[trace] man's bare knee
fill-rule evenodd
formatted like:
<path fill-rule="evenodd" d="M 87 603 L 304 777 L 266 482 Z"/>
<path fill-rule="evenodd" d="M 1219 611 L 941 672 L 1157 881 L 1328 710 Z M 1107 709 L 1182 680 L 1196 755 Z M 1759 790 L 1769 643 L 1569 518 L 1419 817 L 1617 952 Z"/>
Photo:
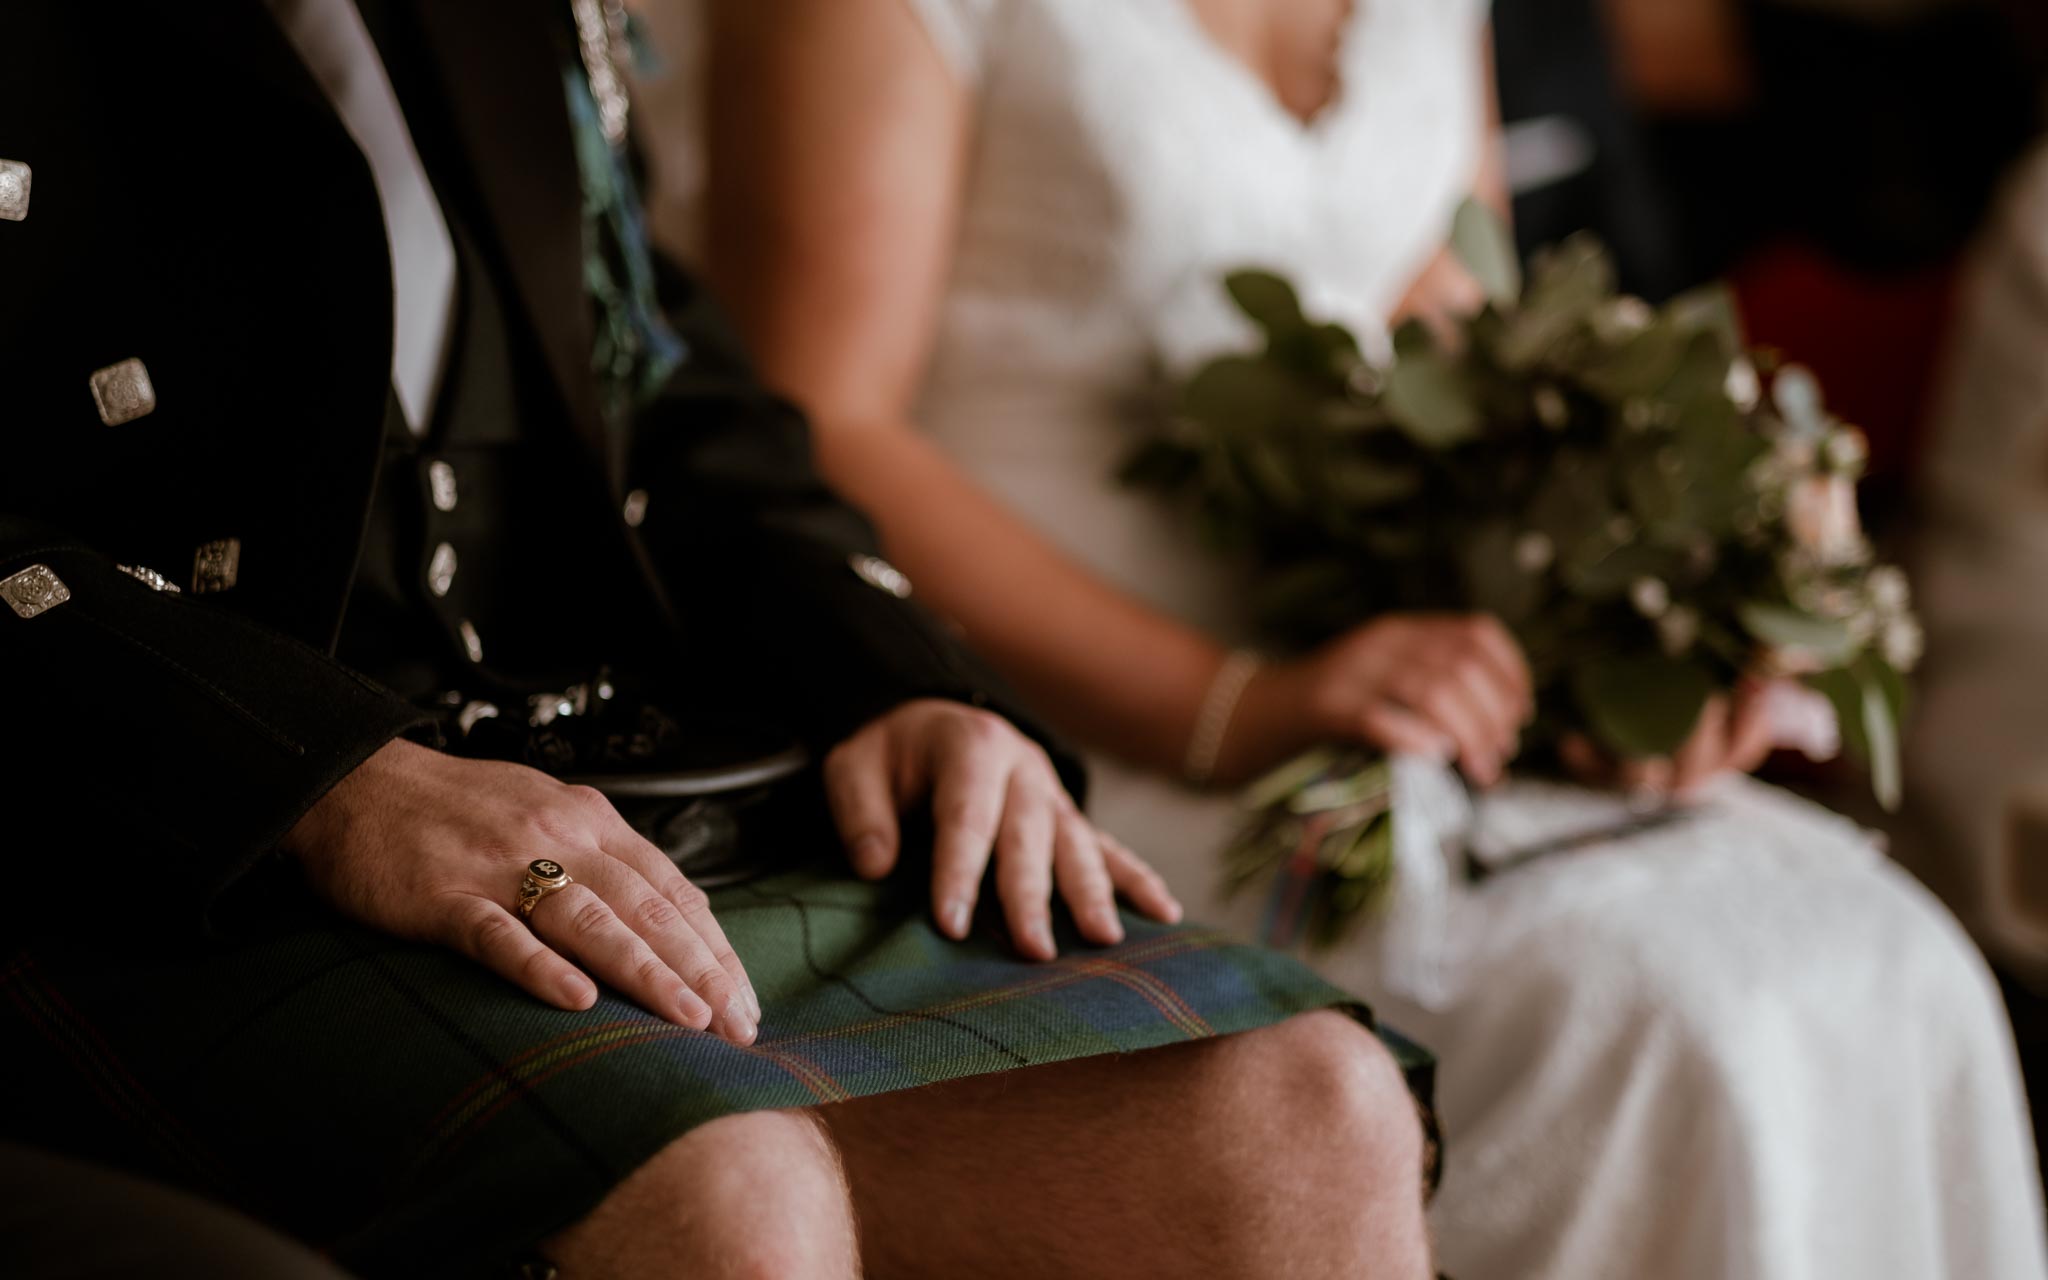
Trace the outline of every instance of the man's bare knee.
<path fill-rule="evenodd" d="M 1223 1112 L 1242 1157 L 1226 1166 L 1235 1186 L 1221 1189 L 1239 1209 L 1222 1247 L 1226 1253 L 1254 1258 L 1282 1257 L 1303 1274 L 1363 1274 L 1405 1277 L 1427 1275 L 1429 1248 L 1423 1210 L 1425 1150 L 1420 1110 L 1392 1056 L 1373 1034 L 1344 1014 L 1325 1010 L 1235 1038 L 1225 1070 Z"/>
<path fill-rule="evenodd" d="M 1270 1071 L 1272 1082 L 1286 1081 L 1277 1104 L 1290 1113 L 1284 1119 L 1315 1146 L 1320 1142 L 1389 1169 L 1406 1169 L 1421 1178 L 1424 1140 L 1420 1108 L 1392 1054 L 1374 1034 L 1343 1012 L 1326 1010 L 1296 1017 L 1259 1033 L 1249 1047 L 1263 1059 L 1259 1071 Z"/>
<path fill-rule="evenodd" d="M 730 1116 L 702 1125 L 669 1145 L 618 1186 L 588 1217 L 547 1243 L 546 1253 L 576 1280 L 659 1280 L 663 1277 L 716 1277 L 720 1280 L 795 1280 L 813 1276 L 836 1280 L 858 1274 L 858 1252 L 852 1210 L 836 1148 L 813 1111 L 766 1111 Z"/>

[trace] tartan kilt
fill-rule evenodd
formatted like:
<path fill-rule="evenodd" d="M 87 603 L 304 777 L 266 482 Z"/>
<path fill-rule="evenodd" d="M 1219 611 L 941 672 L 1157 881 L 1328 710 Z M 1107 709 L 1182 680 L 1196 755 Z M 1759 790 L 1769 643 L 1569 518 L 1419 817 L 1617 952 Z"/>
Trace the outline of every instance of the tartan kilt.
<path fill-rule="evenodd" d="M 1126 914 L 1127 941 L 1111 949 L 1086 948 L 1063 922 L 1060 960 L 1039 965 L 1014 958 L 989 915 L 969 943 L 952 943 L 927 924 L 926 887 L 914 876 L 877 886 L 822 870 L 797 870 L 714 892 L 713 907 L 755 982 L 765 1010 L 758 1042 L 747 1049 L 661 1021 L 608 993 L 582 1014 L 548 1008 L 457 955 L 341 925 L 308 905 L 298 923 L 258 939 L 125 959 L 40 945 L 0 960 L 0 1044 L 18 1086 L 5 1128 L 17 1139 L 123 1166 L 206 1193 L 296 1235 L 365 1275 L 506 1275 L 545 1237 L 583 1216 L 635 1167 L 695 1125 L 741 1111 L 821 1105 L 975 1075 L 1160 1046 L 1259 1028 L 1320 1007 L 1346 1008 L 1371 1026 L 1371 1013 L 1291 960 L 1200 927 L 1163 927 Z M 1429 1057 L 1382 1031 L 1428 1114 Z"/>

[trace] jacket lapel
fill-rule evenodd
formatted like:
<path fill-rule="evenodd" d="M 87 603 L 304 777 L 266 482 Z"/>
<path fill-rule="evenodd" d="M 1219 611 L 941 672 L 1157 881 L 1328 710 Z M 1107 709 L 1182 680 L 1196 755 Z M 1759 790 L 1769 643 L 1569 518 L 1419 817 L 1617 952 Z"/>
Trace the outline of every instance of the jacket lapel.
<path fill-rule="evenodd" d="M 569 414 L 583 438 L 602 448 L 605 434 L 592 366 L 593 329 L 583 278 L 582 192 L 565 98 L 561 25 L 550 21 L 546 0 L 427 0 L 414 6 L 448 101 L 451 119 L 469 160 L 485 212 Z"/>

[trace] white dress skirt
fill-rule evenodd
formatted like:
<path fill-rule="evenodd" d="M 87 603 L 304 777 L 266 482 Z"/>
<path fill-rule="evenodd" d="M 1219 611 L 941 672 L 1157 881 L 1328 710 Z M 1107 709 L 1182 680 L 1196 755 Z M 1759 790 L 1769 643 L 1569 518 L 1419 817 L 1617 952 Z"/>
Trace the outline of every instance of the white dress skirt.
<path fill-rule="evenodd" d="M 1440 839 L 1474 819 L 1440 771 L 1402 763 L 1406 824 L 1392 909 L 1371 933 L 1311 961 L 1440 1054 L 1439 1101 L 1448 1141 L 1446 1179 L 1433 1210 L 1444 1271 L 1465 1280 L 2039 1280 L 2048 1276 L 2040 1186 L 2009 1028 L 1989 971 L 1950 915 L 1848 822 L 1758 782 L 1730 779 L 1692 820 L 1548 859 L 1472 886 Z M 1483 0 L 1359 0 L 1343 40 L 1341 97 L 1311 125 L 1285 112 L 1262 81 L 1214 43 L 1182 0 L 908 0 L 979 111 L 952 275 L 916 420 L 960 465 L 1095 571 L 1139 597 L 1228 641 L 1245 636 L 1244 593 L 1157 504 L 1113 481 L 1159 373 L 1247 339 L 1218 285 L 1228 269 L 1264 265 L 1299 281 L 1312 309 L 1372 334 L 1441 241 L 1474 176 L 1483 129 Z M 1216 900 L 1220 848 L 1238 818 L 1233 803 L 1106 760 L 1096 762 L 1093 813 L 1155 862 L 1194 912 L 1254 931 L 1260 904 Z M 673 74 L 652 90 L 660 223 L 673 247 L 690 252 L 701 191 L 696 0 L 674 0 L 654 14 Z M 1610 821 L 1615 801 L 1574 787 L 1517 781 L 1484 800 L 1475 818 L 1506 841 Z"/>

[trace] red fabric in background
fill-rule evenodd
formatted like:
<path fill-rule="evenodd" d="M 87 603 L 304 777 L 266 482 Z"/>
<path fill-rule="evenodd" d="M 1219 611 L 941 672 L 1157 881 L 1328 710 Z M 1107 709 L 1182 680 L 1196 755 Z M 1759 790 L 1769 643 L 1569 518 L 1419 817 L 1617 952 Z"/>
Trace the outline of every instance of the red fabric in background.
<path fill-rule="evenodd" d="M 1955 263 L 1887 275 L 1860 274 L 1797 242 L 1781 242 L 1752 253 L 1730 274 L 1753 343 L 1780 349 L 1787 358 L 1810 367 L 1821 379 L 1831 409 L 1870 436 L 1872 478 L 1884 492 L 1897 493 L 1914 468 L 1951 313 L 1956 275 Z"/>

